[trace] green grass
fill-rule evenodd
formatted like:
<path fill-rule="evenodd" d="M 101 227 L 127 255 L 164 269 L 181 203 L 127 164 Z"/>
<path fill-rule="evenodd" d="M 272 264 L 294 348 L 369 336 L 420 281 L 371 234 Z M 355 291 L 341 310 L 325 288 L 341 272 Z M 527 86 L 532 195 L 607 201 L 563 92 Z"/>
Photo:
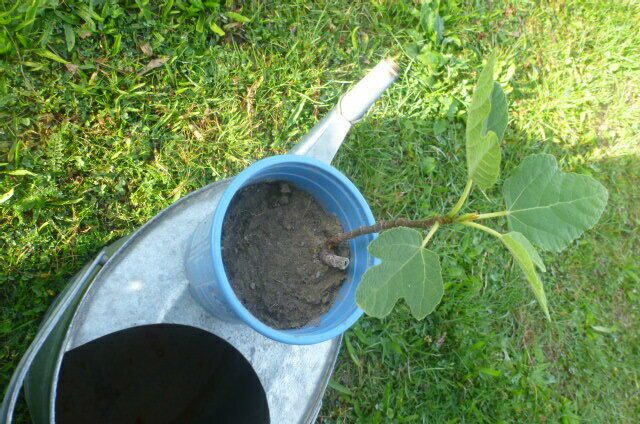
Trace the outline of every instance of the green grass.
<path fill-rule="evenodd" d="M 454 203 L 465 183 L 464 133 L 465 109 L 484 56 L 496 49 L 500 80 L 509 96 L 511 121 L 503 145 L 505 174 L 527 154 L 545 152 L 556 155 L 564 169 L 591 174 L 604 183 L 612 195 L 600 224 L 561 255 L 544 255 L 549 270 L 543 276 L 554 322 L 547 323 L 517 269 L 499 244 L 468 229 L 443 229 L 432 245 L 441 255 L 446 291 L 442 305 L 423 322 L 413 321 L 403 305 L 386 320 L 365 318 L 349 331 L 319 421 L 323 423 L 533 422 L 634 423 L 640 421 L 640 263 L 640 193 L 640 5 L 634 1 L 440 1 L 438 21 L 435 7 L 402 1 L 247 2 L 198 7 L 176 0 L 172 6 L 157 7 L 140 2 L 94 2 L 93 11 L 79 2 L 17 2 L 0 2 L 0 48 L 0 87 L 0 171 L 23 169 L 36 175 L 0 175 L 0 197 L 13 189 L 13 196 L 0 206 L 0 385 L 4 387 L 49 305 L 71 276 L 105 244 L 129 233 L 186 193 L 241 170 L 254 160 L 288 150 L 337 100 L 340 94 L 380 58 L 397 54 L 403 69 L 402 77 L 351 134 L 335 164 L 360 186 L 379 218 L 412 217 L 444 211 Z M 499 210 L 497 188 L 489 197 L 475 191 L 467 210 Z M 168 58 L 164 65 L 139 75 L 152 58 Z M 227 11 L 239 12 L 251 22 L 235 22 Z M 227 34 L 218 37 L 210 27 L 213 21 Z"/>

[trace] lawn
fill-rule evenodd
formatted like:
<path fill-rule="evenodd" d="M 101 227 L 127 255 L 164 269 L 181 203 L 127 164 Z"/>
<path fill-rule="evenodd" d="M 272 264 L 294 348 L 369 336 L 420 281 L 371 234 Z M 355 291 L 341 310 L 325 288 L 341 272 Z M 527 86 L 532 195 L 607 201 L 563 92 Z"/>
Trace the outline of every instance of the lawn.
<path fill-rule="evenodd" d="M 610 190 L 610 202 L 599 224 L 562 254 L 543 254 L 548 270 L 543 276 L 553 320 L 548 323 L 511 259 L 486 235 L 458 228 L 440 230 L 431 247 L 441 254 L 446 294 L 439 308 L 422 322 L 412 320 L 403 304 L 386 320 L 363 318 L 347 335 L 319 420 L 323 423 L 534 422 L 636 423 L 640 421 L 640 191 L 640 4 L 636 1 L 424 1 L 377 1 L 267 2 L 167 1 L 163 7 L 149 1 L 0 1 L 0 271 L 0 386 L 5 386 L 49 305 L 74 273 L 106 244 L 128 234 L 180 197 L 215 180 L 234 175 L 256 159 L 285 152 L 329 110 L 348 87 L 382 57 L 396 56 L 402 67 L 401 78 L 350 135 L 335 164 L 363 191 L 378 218 L 417 217 L 445 211 L 455 203 L 465 183 L 464 130 L 467 104 L 483 59 L 494 50 L 498 58 L 498 77 L 509 97 L 511 121 L 503 143 L 503 170 L 510 170 L 527 154 L 547 152 L 556 155 L 564 169 L 593 175 Z M 499 210 L 497 187 L 486 196 L 475 190 L 467 210 Z"/>

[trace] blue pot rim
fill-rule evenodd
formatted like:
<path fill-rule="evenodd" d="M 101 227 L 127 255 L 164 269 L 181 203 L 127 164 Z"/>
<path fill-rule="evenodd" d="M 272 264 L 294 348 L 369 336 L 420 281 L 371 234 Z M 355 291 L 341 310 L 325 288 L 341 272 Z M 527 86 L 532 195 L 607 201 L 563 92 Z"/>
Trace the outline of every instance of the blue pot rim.
<path fill-rule="evenodd" d="M 222 195 L 213 216 L 213 224 L 211 228 L 211 252 L 214 268 L 214 272 L 225 301 L 232 311 L 245 323 L 258 332 L 267 337 L 283 343 L 301 345 L 315 344 L 332 339 L 342 334 L 356 322 L 363 314 L 363 310 L 356 304 L 353 312 L 343 321 L 326 329 L 318 328 L 311 334 L 303 334 L 295 333 L 301 329 L 284 330 L 272 328 L 264 323 L 252 314 L 242 303 L 235 293 L 227 277 L 222 258 L 221 239 L 224 219 L 231 201 L 236 194 L 252 177 L 271 166 L 284 163 L 300 163 L 313 166 L 328 174 L 349 190 L 362 207 L 369 225 L 375 224 L 375 219 L 367 202 L 355 185 L 343 174 L 335 168 L 317 159 L 299 155 L 278 155 L 259 160 L 234 177 Z"/>

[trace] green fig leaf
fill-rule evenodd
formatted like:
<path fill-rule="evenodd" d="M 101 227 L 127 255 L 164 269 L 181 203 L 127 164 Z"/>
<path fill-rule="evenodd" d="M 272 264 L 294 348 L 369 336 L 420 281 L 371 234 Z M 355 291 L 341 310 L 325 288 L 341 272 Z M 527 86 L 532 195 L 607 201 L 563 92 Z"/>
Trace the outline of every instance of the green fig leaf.
<path fill-rule="evenodd" d="M 433 311 L 442 299 L 444 291 L 439 260 L 435 253 L 421 246 L 423 238 L 419 232 L 413 229 L 402 227 L 398 227 L 384 232 L 368 246 L 371 254 L 381 259 L 382 263 L 367 270 L 357 290 L 356 297 L 357 303 L 368 315 L 381 318 L 389 314 L 398 300 L 403 297 L 408 305 L 413 316 L 417 319 L 422 319 Z"/>
<path fill-rule="evenodd" d="M 530 287 L 534 294 L 546 317 L 550 320 L 550 316 L 548 308 L 547 301 L 543 285 L 535 269 L 536 262 L 533 258 L 531 252 L 535 252 L 535 250 L 524 236 L 517 232 L 511 232 L 506 234 L 501 235 L 500 238 L 511 253 L 528 281 Z M 540 259 L 536 251 L 537 260 Z"/>
<path fill-rule="evenodd" d="M 608 192 L 602 184 L 590 176 L 562 172 L 553 156 L 545 154 L 527 156 L 505 181 L 503 191 L 507 207 L 507 218 L 510 229 L 520 233 L 534 244 L 545 250 L 560 251 L 584 232 L 596 224 L 603 212 L 608 200 Z"/>
<path fill-rule="evenodd" d="M 542 272 L 546 272 L 546 268 L 539 254 L 535 248 L 526 237 L 522 234 L 518 232 L 509 232 L 510 238 L 514 239 L 521 244 L 524 249 L 526 250 L 534 265 Z"/>
<path fill-rule="evenodd" d="M 491 110 L 488 118 L 485 122 L 485 126 L 483 130 L 485 134 L 490 131 L 496 132 L 499 141 L 502 141 L 508 122 L 508 112 L 507 114 L 508 106 L 506 96 L 500 84 L 494 81 L 493 86 L 493 90 L 491 96 Z"/>
<path fill-rule="evenodd" d="M 469 107 L 466 130 L 466 153 L 469 178 L 475 182 L 481 189 L 486 189 L 492 186 L 498 179 L 500 172 L 501 153 L 500 144 L 505 131 L 508 119 L 506 97 L 500 85 L 493 81 L 493 70 L 495 62 L 495 56 L 491 56 L 481 73 Z"/>
<path fill-rule="evenodd" d="M 467 161 L 469 178 L 477 184 L 481 189 L 485 190 L 491 187 L 498 180 L 499 176 L 501 156 L 501 151 L 497 134 L 491 131 L 487 135 L 474 138 L 474 142 L 467 142 Z"/>

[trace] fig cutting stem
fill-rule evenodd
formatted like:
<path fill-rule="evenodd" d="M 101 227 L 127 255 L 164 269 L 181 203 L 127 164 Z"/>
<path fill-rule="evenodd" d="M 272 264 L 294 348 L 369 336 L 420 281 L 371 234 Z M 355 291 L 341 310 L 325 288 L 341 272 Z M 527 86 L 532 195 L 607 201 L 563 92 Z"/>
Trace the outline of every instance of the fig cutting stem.
<path fill-rule="evenodd" d="M 338 255 L 334 253 L 335 248 L 344 242 L 356 237 L 363 235 L 380 232 L 391 228 L 402 227 L 416 228 L 430 230 L 428 235 L 424 239 L 422 247 L 425 247 L 440 226 L 457 223 L 470 226 L 477 227 L 476 225 L 468 225 L 477 220 L 507 216 L 509 212 L 505 211 L 483 214 L 471 213 L 460 215 L 456 215 L 460 208 L 457 203 L 453 210 L 445 215 L 438 215 L 425 219 L 414 220 L 402 218 L 392 220 L 380 221 L 373 225 L 361 227 L 354 230 L 338 234 L 330 238 L 323 244 L 320 255 L 321 260 L 329 266 L 343 270 L 347 268 L 350 262 L 349 258 Z M 466 200 L 472 184 L 468 184 L 460 200 Z"/>
<path fill-rule="evenodd" d="M 337 255 L 333 252 L 337 246 L 346 241 L 362 235 L 380 232 L 389 229 L 397 227 L 404 227 L 426 229 L 432 229 L 436 224 L 439 226 L 456 222 L 454 217 L 437 215 L 427 219 L 417 220 L 412 220 L 403 218 L 385 221 L 380 221 L 373 225 L 358 228 L 358 229 L 336 235 L 327 240 L 324 244 L 320 256 L 322 261 L 329 266 L 343 270 L 347 268 L 349 264 L 349 258 L 344 257 Z"/>

